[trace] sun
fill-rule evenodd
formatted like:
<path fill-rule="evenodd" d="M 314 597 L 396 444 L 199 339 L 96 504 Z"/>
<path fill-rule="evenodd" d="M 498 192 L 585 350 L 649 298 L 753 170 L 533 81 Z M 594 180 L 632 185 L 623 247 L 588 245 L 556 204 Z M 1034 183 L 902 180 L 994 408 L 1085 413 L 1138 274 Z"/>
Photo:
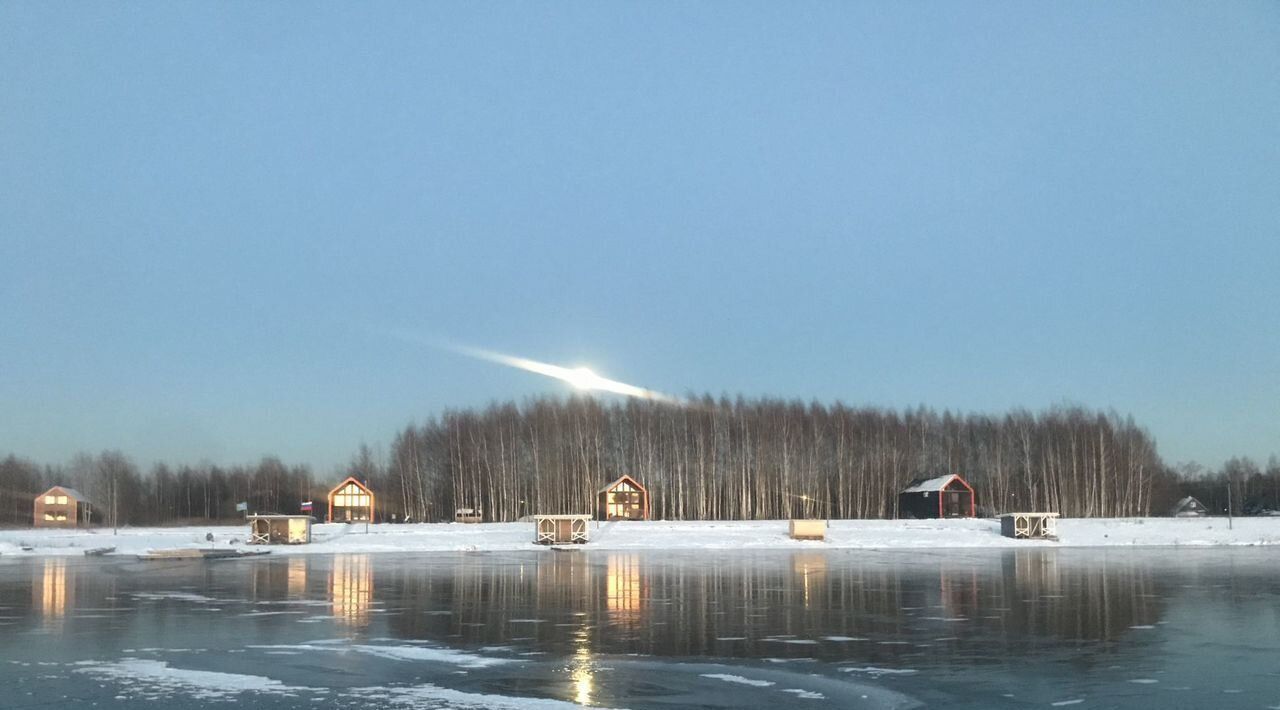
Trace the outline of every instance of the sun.
<path fill-rule="evenodd" d="M 603 378 L 585 366 L 566 370 L 561 378 L 575 388 L 581 390 L 590 390 L 599 389 Z"/>

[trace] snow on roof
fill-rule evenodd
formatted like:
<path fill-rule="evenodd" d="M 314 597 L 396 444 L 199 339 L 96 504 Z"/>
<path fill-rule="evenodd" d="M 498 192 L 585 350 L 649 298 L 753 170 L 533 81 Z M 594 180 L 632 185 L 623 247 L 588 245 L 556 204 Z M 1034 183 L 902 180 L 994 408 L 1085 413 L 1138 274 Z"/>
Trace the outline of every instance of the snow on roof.
<path fill-rule="evenodd" d="M 915 483 L 902 491 L 904 493 L 935 492 L 944 490 L 954 479 L 959 477 L 955 474 L 951 474 L 944 476 L 938 477 L 922 481 Z"/>
<path fill-rule="evenodd" d="M 54 486 L 46 492 L 45 496 L 51 491 L 56 489 L 65 492 L 70 497 L 85 503 L 89 502 L 88 497 L 75 489 L 63 486 Z"/>

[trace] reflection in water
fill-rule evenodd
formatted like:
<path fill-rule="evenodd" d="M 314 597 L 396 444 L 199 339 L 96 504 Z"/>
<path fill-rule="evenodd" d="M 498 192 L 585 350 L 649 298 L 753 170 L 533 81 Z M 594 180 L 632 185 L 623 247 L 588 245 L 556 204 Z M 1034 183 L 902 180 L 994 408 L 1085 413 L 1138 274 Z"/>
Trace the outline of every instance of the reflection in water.
<path fill-rule="evenodd" d="M 581 628 L 575 635 L 577 645 L 571 667 L 571 678 L 574 684 L 575 702 L 584 705 L 591 705 L 593 686 L 594 663 L 591 652 L 590 634 L 588 628 Z"/>
<path fill-rule="evenodd" d="M 624 654 L 765 658 L 810 657 L 888 665 L 938 653 L 994 659 L 1060 641 L 1146 643 L 1149 636 L 1133 630 L 1155 625 L 1181 590 L 1177 562 L 1139 551 L 1132 553 L 1035 548 L 992 551 L 702 553 L 693 551 L 670 554 L 578 551 L 522 553 L 478 553 L 407 557 L 362 555 L 300 556 L 241 564 L 151 567 L 141 576 L 117 561 L 94 562 L 49 558 L 32 562 L 20 588 L 0 585 L 0 606 L 33 608 L 29 617 L 51 626 L 74 614 L 72 606 L 113 607 L 133 589 L 173 590 L 226 600 L 246 597 L 254 603 L 299 601 L 320 592 L 336 625 L 354 630 L 378 625 L 377 633 L 465 646 L 517 645 L 563 656 L 575 696 L 600 700 L 599 657 Z M 267 606 L 253 623 L 279 631 L 298 619 Z M 190 602 L 152 602 L 158 608 L 191 611 Z M 317 574 L 327 578 L 327 589 L 307 589 Z M 75 573 L 92 566 L 94 574 Z"/>
<path fill-rule="evenodd" d="M 329 581 L 329 589 L 332 602 L 333 616 L 343 625 L 354 627 L 363 627 L 368 625 L 373 592 L 373 571 L 368 555 L 338 555 L 333 558 Z"/>
<path fill-rule="evenodd" d="M 46 625 L 52 627 L 60 627 L 67 613 L 70 601 L 66 560 L 62 558 L 45 558 L 38 596 L 38 605 Z"/>
<path fill-rule="evenodd" d="M 635 554 L 609 554 L 607 562 L 606 591 L 606 603 L 611 623 L 626 628 L 635 628 L 642 618 L 641 604 L 644 597 L 643 583 L 646 578 L 642 575 L 640 556 Z"/>
<path fill-rule="evenodd" d="M 1159 680 L 1161 697 L 1177 683 L 1196 684 L 1201 696 L 1179 695 L 1187 706 L 1210 707 L 1226 688 L 1255 687 L 1271 692 L 1280 635 L 1280 584 L 1271 550 L 1116 551 L 1018 548 L 991 550 L 616 553 L 600 550 L 400 555 L 285 556 L 223 563 L 142 564 L 134 560 L 45 558 L 0 561 L 0 686 L 7 687 L 5 673 L 45 673 L 3 661 L 41 659 L 61 662 L 118 657 L 124 648 L 143 649 L 177 669 L 280 675 L 289 685 L 324 673 L 353 688 L 457 682 L 486 695 L 531 695 L 606 707 L 669 707 L 730 705 L 735 688 L 712 682 L 705 695 L 684 695 L 677 674 L 689 675 L 688 661 L 819 659 L 830 663 L 737 662 L 745 679 L 775 674 L 928 686 L 930 706 L 947 706 L 948 686 L 972 687 L 973 707 L 1041 705 L 1078 697 L 1118 699 L 1116 707 L 1143 707 L 1132 681 Z M 362 638 L 350 648 L 384 647 L 386 664 L 365 653 L 299 653 L 302 647 L 343 635 Z M 439 661 L 438 649 L 520 660 L 475 671 Z M 774 691 L 745 687 L 758 707 L 792 707 L 776 690 L 793 688 L 779 678 Z M 1195 679 L 1203 648 L 1221 661 L 1210 678 Z M 1275 704 L 1270 694 L 1249 698 L 1252 708 Z M 64 623 L 76 636 L 39 632 Z M 898 670 L 899 676 L 863 678 L 878 669 Z M 830 707 L 864 707 L 827 695 Z"/>
<path fill-rule="evenodd" d="M 822 553 L 796 553 L 793 557 L 793 571 L 799 576 L 802 590 L 803 605 L 807 608 L 813 602 L 816 589 L 821 585 L 827 564 L 827 556 Z"/>
<path fill-rule="evenodd" d="M 305 597 L 307 585 L 307 557 L 302 556 L 289 557 L 287 574 L 288 586 L 288 599 L 299 599 Z"/>
<path fill-rule="evenodd" d="M 866 662 L 893 662 L 942 650 L 990 657 L 1002 648 L 1016 652 L 1048 638 L 1110 642 L 1159 620 L 1167 604 L 1149 558 L 1025 549 L 987 552 L 833 554 L 813 552 L 718 556 L 714 565 L 692 553 L 667 556 L 637 553 L 551 552 L 495 558 L 461 555 L 447 565 L 426 566 L 410 574 L 388 572 L 378 592 L 409 607 L 388 620 L 403 637 L 459 640 L 467 644 L 533 643 L 571 658 L 576 694 L 590 695 L 592 659 L 609 654 L 848 658 L 853 650 Z M 830 637 L 852 639 L 856 646 L 817 642 Z M 351 565 L 335 561 L 335 578 Z"/>

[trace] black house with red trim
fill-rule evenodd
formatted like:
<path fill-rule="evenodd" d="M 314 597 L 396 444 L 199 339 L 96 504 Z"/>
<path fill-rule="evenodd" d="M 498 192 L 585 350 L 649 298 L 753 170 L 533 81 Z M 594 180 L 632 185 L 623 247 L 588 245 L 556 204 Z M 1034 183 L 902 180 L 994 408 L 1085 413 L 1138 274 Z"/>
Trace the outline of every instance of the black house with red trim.
<path fill-rule="evenodd" d="M 958 475 L 953 474 L 930 479 L 916 479 L 898 495 L 898 518 L 954 518 L 975 517 L 976 509 L 976 498 L 972 487 Z"/>

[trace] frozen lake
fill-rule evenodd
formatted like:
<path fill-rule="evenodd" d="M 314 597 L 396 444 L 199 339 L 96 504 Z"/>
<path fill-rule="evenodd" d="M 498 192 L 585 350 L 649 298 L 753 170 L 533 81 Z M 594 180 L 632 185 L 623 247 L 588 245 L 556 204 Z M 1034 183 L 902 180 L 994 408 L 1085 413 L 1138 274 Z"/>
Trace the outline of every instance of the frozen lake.
<path fill-rule="evenodd" d="M 0 560 L 0 708 L 46 707 L 68 697 L 102 708 L 220 707 L 234 701 L 258 707 L 555 708 L 585 705 L 618 708 L 942 707 L 1280 708 L 1280 548 L 1125 549 L 962 549 L 938 551 L 596 552 L 572 551 L 299 556 L 210 562 L 55 557 Z"/>

